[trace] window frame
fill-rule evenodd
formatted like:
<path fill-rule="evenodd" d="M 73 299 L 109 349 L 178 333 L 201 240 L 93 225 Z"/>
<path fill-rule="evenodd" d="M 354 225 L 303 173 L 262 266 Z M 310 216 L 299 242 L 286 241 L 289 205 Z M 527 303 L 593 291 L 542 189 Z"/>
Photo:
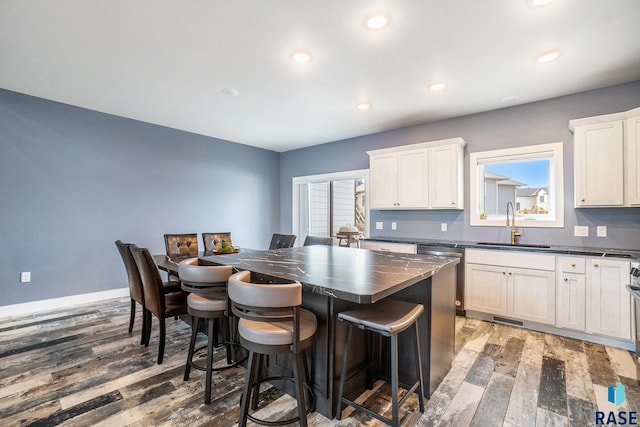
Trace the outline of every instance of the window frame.
<path fill-rule="evenodd" d="M 550 160 L 549 175 L 549 191 L 546 196 L 550 207 L 550 212 L 553 212 L 553 218 L 543 218 L 531 216 L 516 216 L 516 226 L 525 228 L 536 227 L 564 228 L 564 189 L 563 142 L 550 143 L 470 153 L 470 226 L 505 226 L 506 210 L 504 215 L 493 215 L 484 219 L 480 219 L 480 201 L 484 196 L 484 178 L 479 176 L 485 164 L 522 160 L 539 160 L 546 159 Z"/>

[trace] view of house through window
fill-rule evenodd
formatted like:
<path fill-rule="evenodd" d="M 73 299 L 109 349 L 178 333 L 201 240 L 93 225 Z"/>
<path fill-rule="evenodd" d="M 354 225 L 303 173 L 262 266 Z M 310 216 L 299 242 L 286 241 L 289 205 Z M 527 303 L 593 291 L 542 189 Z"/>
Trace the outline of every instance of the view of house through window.
<path fill-rule="evenodd" d="M 532 146 L 528 146 L 472 153 L 470 155 L 470 199 L 472 208 L 470 225 L 491 226 L 503 226 L 506 218 L 506 207 L 509 202 L 513 203 L 516 213 L 516 221 L 519 226 L 546 227 L 564 227 L 563 196 L 562 142 Z"/>
<path fill-rule="evenodd" d="M 514 204 L 517 215 L 549 215 L 549 207 L 547 203 L 547 196 L 549 192 L 549 185 L 550 161 L 546 160 L 522 161 L 490 164 L 482 166 L 484 178 L 484 197 L 481 207 L 486 215 L 504 214 L 506 204 L 510 201 Z"/>
<path fill-rule="evenodd" d="M 341 226 L 356 226 L 364 236 L 368 228 L 368 214 L 366 192 L 367 171 L 348 172 L 293 178 L 293 230 L 301 243 L 307 235 L 327 237 L 335 236 Z"/>

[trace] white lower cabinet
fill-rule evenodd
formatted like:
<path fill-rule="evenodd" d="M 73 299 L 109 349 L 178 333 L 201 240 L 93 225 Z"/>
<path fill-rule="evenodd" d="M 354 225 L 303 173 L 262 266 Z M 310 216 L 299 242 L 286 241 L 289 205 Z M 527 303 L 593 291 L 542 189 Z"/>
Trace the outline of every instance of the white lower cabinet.
<path fill-rule="evenodd" d="M 586 289 L 585 266 L 585 258 L 581 257 L 558 257 L 557 266 L 556 299 L 556 326 L 562 328 L 571 329 L 579 331 L 585 331 L 586 307 Z"/>
<path fill-rule="evenodd" d="M 586 303 L 587 311 L 586 331 L 590 333 L 631 340 L 632 308 L 632 298 L 626 287 L 630 283 L 631 277 L 629 273 L 631 264 L 627 261 L 596 258 L 587 258 L 587 272 L 586 277 L 587 299 Z"/>
<path fill-rule="evenodd" d="M 554 332 L 562 334 L 562 330 L 578 332 L 584 338 L 600 336 L 606 339 L 612 339 L 619 343 L 623 340 L 631 343 L 633 335 L 633 300 L 625 286 L 631 283 L 630 262 L 626 260 L 600 257 L 557 256 L 532 252 L 500 251 L 468 249 L 465 253 L 466 262 L 465 307 L 468 311 L 503 316 L 512 320 L 529 321 L 551 326 Z"/>
<path fill-rule="evenodd" d="M 535 321 L 540 323 L 551 324 L 555 322 L 555 256 L 526 253 L 497 251 L 467 250 L 465 256 L 467 261 L 465 275 L 466 282 L 465 293 L 465 309 L 505 316 L 515 319 Z"/>

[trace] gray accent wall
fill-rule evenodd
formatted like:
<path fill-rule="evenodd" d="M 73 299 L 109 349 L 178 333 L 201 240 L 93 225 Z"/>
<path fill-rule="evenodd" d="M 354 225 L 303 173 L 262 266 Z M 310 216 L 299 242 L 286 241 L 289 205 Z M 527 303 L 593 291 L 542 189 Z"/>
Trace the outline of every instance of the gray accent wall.
<path fill-rule="evenodd" d="M 281 230 L 292 230 L 291 181 L 292 177 L 369 168 L 367 150 L 383 148 L 456 137 L 462 137 L 467 143 L 465 150 L 465 211 L 444 210 L 440 211 L 371 211 L 370 236 L 473 241 L 510 241 L 510 231 L 505 227 L 470 227 L 469 222 L 469 153 L 504 148 L 559 142 L 564 142 L 564 172 L 565 228 L 526 228 L 521 242 L 608 248 L 640 249 L 640 208 L 573 209 L 573 136 L 568 129 L 569 120 L 630 110 L 640 106 L 640 80 L 629 83 L 494 111 L 416 125 L 399 129 L 287 152 L 281 155 Z M 590 237 L 573 237 L 574 225 L 589 225 Z M 607 225 L 608 237 L 596 237 L 596 225 Z M 384 230 L 376 230 L 374 224 L 378 221 L 384 222 Z M 441 223 L 448 223 L 448 232 L 441 232 Z M 397 222 L 397 230 L 391 231 L 391 222 Z M 370 113 L 370 120 L 375 120 L 375 108 Z"/>
<path fill-rule="evenodd" d="M 279 153 L 69 106 L 0 89 L 0 306 L 127 287 L 125 270 L 113 241 L 119 239 L 147 247 L 154 253 L 165 253 L 163 233 L 198 233 L 207 232 L 231 231 L 233 242 L 242 247 L 267 248 L 272 234 L 280 226 L 279 179 Z M 31 283 L 18 283 L 22 271 L 31 271 Z"/>

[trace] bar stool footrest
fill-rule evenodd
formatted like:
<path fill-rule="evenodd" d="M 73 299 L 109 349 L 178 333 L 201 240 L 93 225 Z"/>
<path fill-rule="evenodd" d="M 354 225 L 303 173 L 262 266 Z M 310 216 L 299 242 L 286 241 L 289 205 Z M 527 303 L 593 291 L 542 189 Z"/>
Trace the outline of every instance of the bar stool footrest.
<path fill-rule="evenodd" d="M 299 416 L 285 420 L 281 420 L 273 421 L 260 419 L 255 417 L 250 414 L 247 414 L 247 419 L 257 424 L 268 426 L 281 426 L 291 424 L 299 420 Z M 306 413 L 307 416 L 315 410 L 315 394 L 309 384 L 305 382 L 304 385 L 305 390 L 309 395 L 308 403 Z M 282 380 L 294 382 L 295 384 L 295 377 L 277 376 L 262 378 L 253 385 L 259 385 L 266 382 Z M 305 393 L 305 400 L 307 397 L 307 393 Z"/>
<path fill-rule="evenodd" d="M 218 372 L 235 367 L 247 360 L 248 352 L 240 344 L 232 342 L 223 342 L 221 346 L 227 347 L 227 352 L 230 346 L 239 349 L 246 354 L 242 358 L 229 364 L 220 367 L 212 368 L 212 372 Z M 196 363 L 192 360 L 188 361 L 188 363 L 192 368 L 202 371 L 207 371 L 207 367 Z M 208 349 L 206 344 L 202 346 L 197 348 L 193 352 L 194 355 L 200 351 Z"/>

